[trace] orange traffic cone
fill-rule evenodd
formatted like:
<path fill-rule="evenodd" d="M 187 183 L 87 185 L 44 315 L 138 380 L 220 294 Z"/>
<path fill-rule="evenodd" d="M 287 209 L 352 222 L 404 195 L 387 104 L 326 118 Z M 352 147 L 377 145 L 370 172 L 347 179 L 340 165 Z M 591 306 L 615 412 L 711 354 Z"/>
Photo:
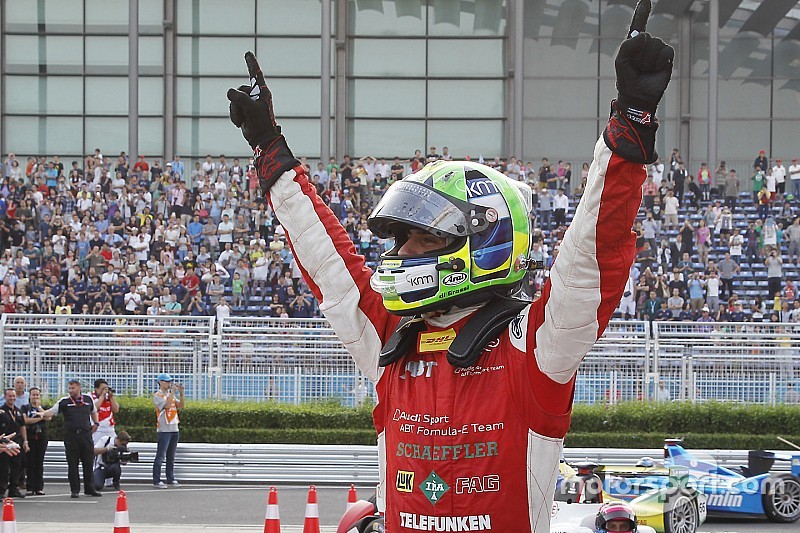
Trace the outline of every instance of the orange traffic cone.
<path fill-rule="evenodd" d="M 2 522 L 0 525 L 0 533 L 15 533 L 17 532 L 13 500 L 10 498 L 5 498 L 3 503 Z"/>
<path fill-rule="evenodd" d="M 309 490 L 304 522 L 303 533 L 320 533 L 319 513 L 318 509 L 316 488 L 313 484 L 309 489 Z"/>
<path fill-rule="evenodd" d="M 127 498 L 124 491 L 120 490 L 118 493 L 115 516 L 113 533 L 130 533 L 130 526 L 129 522 Z"/>
<path fill-rule="evenodd" d="M 266 513 L 264 529 L 264 533 L 280 533 L 280 524 L 278 502 L 278 496 L 276 487 L 271 486 L 269 491 L 268 502 Z"/>
<path fill-rule="evenodd" d="M 348 492 L 348 496 L 346 508 L 345 512 L 349 511 L 358 500 L 357 491 L 352 483 Z"/>

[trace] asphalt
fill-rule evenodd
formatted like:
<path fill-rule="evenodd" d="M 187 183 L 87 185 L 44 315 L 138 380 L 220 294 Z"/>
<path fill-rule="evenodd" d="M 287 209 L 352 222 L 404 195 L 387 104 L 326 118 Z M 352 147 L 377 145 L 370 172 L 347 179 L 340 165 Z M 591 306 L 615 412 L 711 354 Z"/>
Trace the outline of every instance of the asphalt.
<path fill-rule="evenodd" d="M 268 487 L 264 485 L 235 486 L 231 485 L 185 485 L 178 488 L 158 489 L 142 484 L 125 484 L 123 478 L 123 485 L 128 501 L 130 528 L 133 533 L 259 533 L 263 533 Z M 71 499 L 67 484 L 49 483 L 45 488 L 47 495 L 15 500 L 15 511 L 18 533 L 113 533 L 117 494 L 107 490 L 102 498 L 91 498 L 83 495 L 78 499 Z M 281 533 L 302 533 L 308 486 L 278 486 Z M 798 533 L 798 524 L 772 524 L 765 520 L 737 521 L 711 519 L 699 529 L 697 533 Z M 317 487 L 321 533 L 333 533 L 346 506 L 348 487 Z M 365 486 L 358 486 L 359 496 L 366 497 L 373 488 Z"/>

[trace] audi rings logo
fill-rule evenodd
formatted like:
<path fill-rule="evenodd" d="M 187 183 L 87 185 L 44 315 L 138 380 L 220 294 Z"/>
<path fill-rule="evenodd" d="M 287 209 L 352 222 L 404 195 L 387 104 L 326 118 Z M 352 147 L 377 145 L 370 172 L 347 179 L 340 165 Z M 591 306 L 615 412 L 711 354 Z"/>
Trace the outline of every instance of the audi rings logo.
<path fill-rule="evenodd" d="M 442 284 L 446 286 L 453 286 L 458 285 L 464 282 L 467 278 L 467 274 L 463 272 L 454 272 L 442 278 Z"/>

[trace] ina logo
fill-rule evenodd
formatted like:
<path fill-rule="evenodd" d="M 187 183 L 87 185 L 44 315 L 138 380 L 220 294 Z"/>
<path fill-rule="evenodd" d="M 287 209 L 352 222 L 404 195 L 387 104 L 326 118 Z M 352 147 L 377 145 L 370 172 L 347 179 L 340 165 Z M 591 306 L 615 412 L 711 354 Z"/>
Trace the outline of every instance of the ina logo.
<path fill-rule="evenodd" d="M 433 470 L 429 476 L 425 479 L 419 487 L 432 504 L 435 505 L 440 499 L 450 488 L 441 477 L 439 477 Z"/>

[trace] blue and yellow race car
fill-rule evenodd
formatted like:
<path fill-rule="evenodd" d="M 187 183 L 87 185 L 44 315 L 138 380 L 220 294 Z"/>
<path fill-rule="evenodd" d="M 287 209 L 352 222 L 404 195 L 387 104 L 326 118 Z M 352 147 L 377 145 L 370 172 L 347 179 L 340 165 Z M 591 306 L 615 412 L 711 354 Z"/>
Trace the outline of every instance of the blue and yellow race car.
<path fill-rule="evenodd" d="M 691 453 L 684 448 L 680 439 L 666 439 L 664 447 L 664 467 L 674 471 L 681 470 L 686 473 L 680 480 L 680 484 L 705 494 L 708 514 L 712 516 L 740 517 L 744 518 L 765 517 L 771 521 L 781 523 L 791 523 L 800 519 L 800 454 L 794 454 L 757 450 L 749 452 L 748 465 L 736 470 L 719 465 L 712 457 L 701 457 L 699 453 Z M 612 495 L 627 496 L 656 488 L 663 488 L 674 479 L 656 475 L 650 476 L 641 471 L 635 483 L 627 483 L 623 486 L 606 485 L 605 489 Z M 790 472 L 770 472 L 776 460 L 790 462 Z"/>
<path fill-rule="evenodd" d="M 626 501 L 635 512 L 640 531 L 653 531 L 657 533 L 695 533 L 706 517 L 705 495 L 689 487 L 681 487 L 677 480 L 685 476 L 685 469 L 650 468 L 601 465 L 588 462 L 569 464 L 562 460 L 559 467 L 559 473 L 551 517 L 551 533 L 575 533 L 586 530 L 586 526 L 591 524 L 601 504 L 617 500 Z M 649 480 L 659 478 L 662 483 L 641 485 L 640 480 Z"/>

